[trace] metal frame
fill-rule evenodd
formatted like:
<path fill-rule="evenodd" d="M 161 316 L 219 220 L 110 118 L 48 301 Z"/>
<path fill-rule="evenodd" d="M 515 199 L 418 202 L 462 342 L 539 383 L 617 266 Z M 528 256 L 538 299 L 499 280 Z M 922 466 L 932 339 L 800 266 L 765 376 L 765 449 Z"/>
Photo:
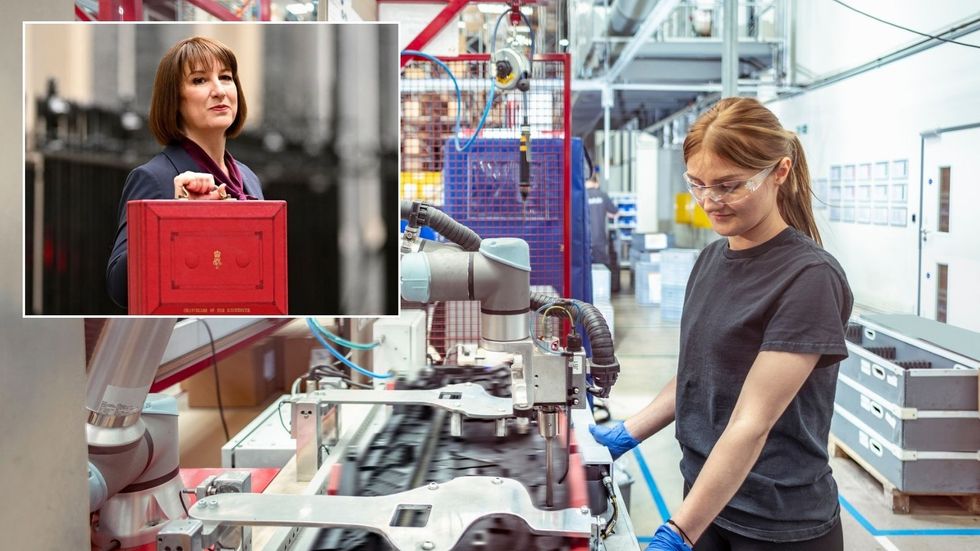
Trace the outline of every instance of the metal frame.
<path fill-rule="evenodd" d="M 642 25 L 636 32 L 631 40 L 623 50 L 620 56 L 604 77 L 605 83 L 610 84 L 614 82 L 629 63 L 631 63 L 641 47 L 647 42 L 654 30 L 660 27 L 681 0 L 662 0 L 655 6 Z"/>
<path fill-rule="evenodd" d="M 514 416 L 512 399 L 492 396 L 479 384 L 467 383 L 448 385 L 437 389 L 423 390 L 360 390 L 334 389 L 318 390 L 311 393 L 307 398 L 317 400 L 322 403 L 337 404 L 346 404 L 357 403 L 361 404 L 412 405 L 424 405 L 444 409 L 452 413 L 476 419 L 500 419 Z M 447 398 L 446 393 L 453 396 Z"/>
<path fill-rule="evenodd" d="M 405 49 L 421 51 L 436 36 L 469 4 L 471 0 L 445 0 L 446 5 L 418 35 L 409 42 Z M 517 3 L 524 5 L 533 4 L 534 0 L 485 0 L 485 3 L 505 3 L 509 5 Z M 430 4 L 435 2 L 423 0 L 381 0 L 386 3 L 423 3 Z M 410 58 L 403 57 L 399 66 L 404 67 Z"/>
<path fill-rule="evenodd" d="M 525 487 L 515 480 L 496 477 L 478 477 L 459 477 L 443 484 L 431 483 L 426 486 L 387 496 L 326 496 L 247 494 L 218 494 L 198 503 L 190 509 L 190 517 L 204 523 L 204 527 L 230 525 L 275 526 L 291 526 L 364 529 L 381 535 L 399 550 L 443 550 L 452 548 L 472 524 L 488 516 L 506 515 L 519 518 L 526 522 L 532 533 L 587 538 L 591 536 L 595 522 L 587 506 L 557 510 L 542 510 L 535 507 Z M 403 511 L 416 522 L 400 523 Z"/>

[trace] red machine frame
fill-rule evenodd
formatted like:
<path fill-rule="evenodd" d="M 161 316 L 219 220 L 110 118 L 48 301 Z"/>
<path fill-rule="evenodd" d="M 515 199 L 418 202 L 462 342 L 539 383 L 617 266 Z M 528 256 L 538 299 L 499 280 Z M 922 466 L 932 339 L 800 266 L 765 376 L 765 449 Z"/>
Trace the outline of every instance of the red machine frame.
<path fill-rule="evenodd" d="M 94 14 L 87 12 L 76 3 L 74 9 L 76 20 L 81 21 L 143 21 L 143 0 L 98 0 L 98 12 Z M 223 21 L 242 21 L 241 17 L 237 15 L 215 0 L 185 0 L 190 4 Z M 269 21 L 271 16 L 271 0 L 258 0 L 259 10 L 259 21 Z M 252 4 L 251 0 L 246 5 Z"/>

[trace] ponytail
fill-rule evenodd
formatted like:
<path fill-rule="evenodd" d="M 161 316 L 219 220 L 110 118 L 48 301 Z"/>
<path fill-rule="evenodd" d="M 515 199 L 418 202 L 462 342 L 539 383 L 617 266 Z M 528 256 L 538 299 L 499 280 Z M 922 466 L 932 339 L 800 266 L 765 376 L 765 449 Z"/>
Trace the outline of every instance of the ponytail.
<path fill-rule="evenodd" d="M 822 241 L 813 215 L 811 199 L 812 191 L 809 172 L 803 149 L 797 135 L 789 132 L 793 153 L 792 157 L 793 161 L 790 173 L 787 179 L 779 188 L 777 199 L 777 204 L 780 214 L 785 222 L 799 231 L 807 235 L 822 247 Z"/>

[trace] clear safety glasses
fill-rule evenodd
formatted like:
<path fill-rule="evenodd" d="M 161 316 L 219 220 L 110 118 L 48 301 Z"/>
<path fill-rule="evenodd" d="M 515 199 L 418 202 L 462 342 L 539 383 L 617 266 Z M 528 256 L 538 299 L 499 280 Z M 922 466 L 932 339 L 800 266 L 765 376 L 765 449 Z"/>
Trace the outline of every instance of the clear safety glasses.
<path fill-rule="evenodd" d="M 738 202 L 746 198 L 754 191 L 759 188 L 776 165 L 772 165 L 747 180 L 736 180 L 707 186 L 695 180 L 685 172 L 683 176 L 689 190 L 696 200 L 701 203 L 708 198 L 717 203 L 726 205 Z"/>

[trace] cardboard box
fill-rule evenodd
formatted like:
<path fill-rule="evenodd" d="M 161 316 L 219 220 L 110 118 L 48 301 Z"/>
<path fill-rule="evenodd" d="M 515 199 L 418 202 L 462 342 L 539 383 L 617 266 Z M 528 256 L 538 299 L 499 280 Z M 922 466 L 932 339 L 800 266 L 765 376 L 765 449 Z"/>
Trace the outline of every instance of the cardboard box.
<path fill-rule="evenodd" d="M 307 334 L 306 336 L 298 335 L 277 336 L 276 339 L 280 341 L 280 345 L 283 352 L 284 363 L 282 373 L 281 389 L 285 392 L 290 392 L 292 384 L 297 378 L 306 374 L 309 370 L 312 351 L 323 347 L 312 337 Z M 304 391 L 301 386 L 300 391 Z"/>
<path fill-rule="evenodd" d="M 282 379 L 283 357 L 282 349 L 277 339 L 267 338 L 253 346 L 239 351 L 219 361 L 218 365 L 222 402 L 225 407 L 246 407 L 260 405 L 270 396 L 280 391 Z M 181 386 L 188 396 L 188 404 L 192 407 L 217 407 L 218 403 L 215 388 L 213 368 L 208 368 L 181 382 Z"/>

